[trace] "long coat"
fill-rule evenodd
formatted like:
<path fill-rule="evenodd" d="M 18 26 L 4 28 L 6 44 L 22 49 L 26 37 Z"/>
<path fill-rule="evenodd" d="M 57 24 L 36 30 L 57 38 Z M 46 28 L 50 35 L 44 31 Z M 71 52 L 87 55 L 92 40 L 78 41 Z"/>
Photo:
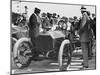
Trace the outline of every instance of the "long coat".
<path fill-rule="evenodd" d="M 80 27 L 79 32 L 80 38 L 80 42 L 89 42 L 89 38 L 90 28 L 90 20 L 86 12 L 84 12 L 82 16 Z"/>
<path fill-rule="evenodd" d="M 37 19 L 36 13 L 35 15 L 34 13 L 30 16 L 29 21 L 29 36 L 32 38 L 36 37 L 39 33 L 39 25 L 40 25 Z"/>

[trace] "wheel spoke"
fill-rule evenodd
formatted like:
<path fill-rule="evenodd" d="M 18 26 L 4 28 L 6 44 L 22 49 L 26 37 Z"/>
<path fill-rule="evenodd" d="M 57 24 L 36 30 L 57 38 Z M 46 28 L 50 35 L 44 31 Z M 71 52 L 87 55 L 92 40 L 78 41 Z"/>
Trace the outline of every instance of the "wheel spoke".
<path fill-rule="evenodd" d="M 29 50 L 31 50 L 28 43 L 24 42 L 19 46 L 18 51 L 18 60 L 19 60 L 21 64 L 26 64 L 28 62 L 29 58 L 27 54 L 28 53 L 32 52 Z"/>

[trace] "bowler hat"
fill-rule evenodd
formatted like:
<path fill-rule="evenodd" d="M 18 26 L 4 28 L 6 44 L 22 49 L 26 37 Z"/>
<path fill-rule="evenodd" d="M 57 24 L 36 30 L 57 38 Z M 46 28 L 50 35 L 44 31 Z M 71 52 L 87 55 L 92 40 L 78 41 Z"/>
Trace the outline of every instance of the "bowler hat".
<path fill-rule="evenodd" d="M 47 13 L 47 16 L 50 17 L 53 15 L 51 13 Z"/>

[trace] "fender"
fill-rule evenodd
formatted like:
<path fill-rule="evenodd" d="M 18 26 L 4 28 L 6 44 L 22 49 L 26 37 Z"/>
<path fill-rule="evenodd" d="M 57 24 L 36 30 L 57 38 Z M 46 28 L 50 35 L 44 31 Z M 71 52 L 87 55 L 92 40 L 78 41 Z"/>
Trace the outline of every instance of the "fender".
<path fill-rule="evenodd" d="M 11 51 L 13 52 L 13 49 L 14 45 L 17 41 L 17 39 L 13 37 L 11 39 L 12 44 L 11 48 L 12 50 Z M 14 43 L 13 44 L 13 42 L 14 42 Z"/>
<path fill-rule="evenodd" d="M 62 62 L 61 64 L 62 61 L 62 58 L 64 46 L 65 44 L 69 44 L 71 42 L 69 40 L 66 40 L 62 41 L 59 51 L 58 61 L 59 63 L 60 68 L 62 66 Z"/>
<path fill-rule="evenodd" d="M 63 65 L 63 61 L 62 63 L 63 59 L 62 61 L 63 57 L 64 45 L 66 44 L 70 44 L 70 40 L 65 39 L 67 40 L 62 41 L 59 51 L 58 57 L 59 69 L 60 71 L 64 71 L 67 67 L 68 68 L 69 65 L 71 61 L 71 55 L 68 59 L 68 61 L 66 65 L 64 67 Z"/>

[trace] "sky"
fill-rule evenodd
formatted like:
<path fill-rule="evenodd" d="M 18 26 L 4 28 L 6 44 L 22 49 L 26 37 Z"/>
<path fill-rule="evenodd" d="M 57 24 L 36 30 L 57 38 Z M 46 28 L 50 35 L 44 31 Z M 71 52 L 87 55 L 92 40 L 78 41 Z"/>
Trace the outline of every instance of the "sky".
<path fill-rule="evenodd" d="M 75 5 L 69 4 L 71 5 L 67 4 L 56 4 L 52 3 L 54 4 L 49 3 L 45 3 L 31 2 L 24 2 L 12 1 L 12 11 L 15 12 L 23 13 L 25 11 L 24 6 L 27 6 L 28 8 L 28 16 L 29 16 L 34 12 L 34 8 L 36 7 L 41 9 L 41 13 L 44 12 L 56 13 L 60 15 L 61 16 L 71 17 L 75 16 L 80 17 L 81 15 L 80 11 L 81 5 Z M 86 6 L 85 4 L 85 6 L 89 12 L 90 11 L 91 13 L 95 13 L 95 6 Z"/>

